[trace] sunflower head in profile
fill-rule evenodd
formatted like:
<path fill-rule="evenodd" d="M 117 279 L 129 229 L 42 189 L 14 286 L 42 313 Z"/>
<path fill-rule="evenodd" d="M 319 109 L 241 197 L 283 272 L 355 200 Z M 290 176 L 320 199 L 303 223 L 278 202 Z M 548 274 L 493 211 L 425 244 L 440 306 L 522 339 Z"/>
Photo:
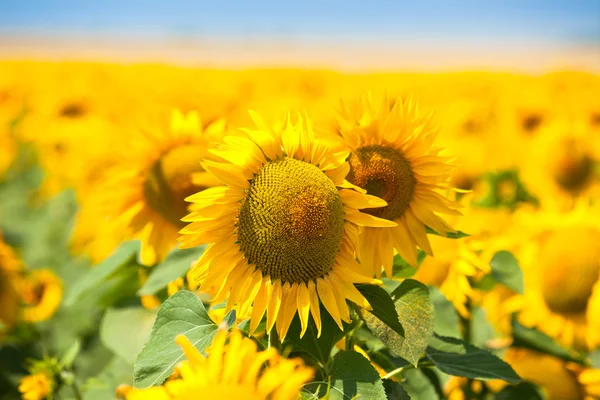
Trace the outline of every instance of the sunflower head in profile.
<path fill-rule="evenodd" d="M 600 319 L 598 311 L 600 307 L 600 222 L 599 210 L 586 206 L 579 206 L 567 214 L 542 213 L 529 217 L 531 221 L 524 221 L 525 229 L 530 229 L 530 236 L 521 250 L 519 256 L 523 271 L 526 289 L 518 316 L 519 321 L 526 326 L 537 328 L 566 346 L 586 350 L 600 347 Z"/>
<path fill-rule="evenodd" d="M 208 147 L 221 138 L 225 125 L 221 119 L 203 129 L 198 113 L 192 112 L 185 115 L 175 109 L 172 113 L 169 125 L 149 128 L 136 132 L 122 150 L 123 154 L 118 163 L 106 171 L 94 195 L 84 202 L 80 212 L 74 240 L 76 247 L 82 248 L 97 261 L 105 257 L 123 240 L 138 239 L 142 242 L 141 259 L 144 264 L 151 265 L 163 259 L 176 244 L 177 232 L 185 225 L 180 220 L 188 213 L 185 198 L 200 190 L 221 183 L 201 167 L 200 160 L 211 156 L 208 152 Z"/>
<path fill-rule="evenodd" d="M 382 266 L 390 277 L 394 250 L 408 262 L 417 266 L 417 246 L 432 256 L 432 249 L 427 236 L 427 226 L 443 236 L 454 231 L 438 214 L 460 215 L 458 204 L 441 194 L 449 189 L 450 172 L 454 169 L 449 158 L 441 156 L 439 148 L 433 147 L 436 131 L 432 126 L 430 117 L 420 115 L 417 105 L 411 100 L 405 101 L 399 99 L 392 104 L 385 98 L 379 106 L 367 99 L 362 99 L 357 103 L 343 106 L 339 122 L 340 133 L 350 150 L 348 161 L 351 168 L 347 178 L 349 182 L 386 201 L 388 206 L 368 210 L 369 214 L 397 223 L 396 227 L 384 230 L 366 226 L 361 232 L 360 256 L 361 262 L 371 268 L 375 276 L 380 276 Z"/>
<path fill-rule="evenodd" d="M 250 331 L 254 331 L 265 314 L 267 332 L 276 324 L 280 339 L 284 338 L 295 315 L 299 314 L 303 335 L 307 328 L 310 313 L 313 317 L 319 333 L 321 329 L 320 302 L 341 328 L 342 321 L 351 321 L 346 298 L 361 306 L 368 304 L 353 283 L 373 283 L 370 272 L 364 270 L 354 257 L 359 226 L 390 227 L 396 223 L 364 213 L 358 209 L 385 206 L 385 201 L 357 190 L 345 180 L 349 167 L 347 162 L 348 152 L 340 149 L 335 142 L 323 141 L 315 137 L 309 121 L 299 117 L 296 124 L 288 122 L 283 132 L 274 132 L 260 116 L 252 114 L 258 128 L 244 131 L 246 135 L 224 137 L 224 144 L 211 152 L 226 162 L 203 161 L 203 167 L 225 185 L 202 191 L 188 198 L 192 203 L 192 213 L 183 219 L 190 224 L 180 231 L 182 247 L 192 247 L 208 243 L 207 249 L 194 267 L 194 274 L 204 290 L 216 289 L 215 302 L 227 301 L 227 310 L 234 308 L 243 316 L 253 304 Z"/>
<path fill-rule="evenodd" d="M 217 332 L 209 349 L 207 349 L 208 356 L 204 357 L 185 336 L 181 335 L 176 338 L 176 342 L 181 346 L 187 359 L 176 367 L 175 378 L 167 381 L 163 386 L 144 389 L 121 388 L 116 391 L 128 400 L 175 400 L 200 399 L 235 399 L 264 400 L 271 399 L 290 400 L 299 398 L 301 389 L 314 375 L 313 369 L 306 366 L 301 359 L 285 359 L 272 347 L 260 352 L 252 339 L 244 337 L 238 330 L 233 330 L 227 339 L 227 332 L 222 330 Z"/>

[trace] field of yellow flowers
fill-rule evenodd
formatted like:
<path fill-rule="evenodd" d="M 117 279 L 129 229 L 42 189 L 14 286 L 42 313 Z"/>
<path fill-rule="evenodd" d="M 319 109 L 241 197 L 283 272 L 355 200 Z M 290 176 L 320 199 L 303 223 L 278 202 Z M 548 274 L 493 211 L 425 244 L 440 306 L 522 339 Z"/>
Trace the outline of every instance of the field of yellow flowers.
<path fill-rule="evenodd" d="M 0 63 L 0 399 L 54 400 L 329 399 L 511 399 L 588 400 L 600 398 L 600 94 L 600 76 L 581 72 L 560 72 L 537 75 L 474 72 L 346 74 L 322 70 L 208 70 L 145 64 L 129 65 L 6 61 Z"/>

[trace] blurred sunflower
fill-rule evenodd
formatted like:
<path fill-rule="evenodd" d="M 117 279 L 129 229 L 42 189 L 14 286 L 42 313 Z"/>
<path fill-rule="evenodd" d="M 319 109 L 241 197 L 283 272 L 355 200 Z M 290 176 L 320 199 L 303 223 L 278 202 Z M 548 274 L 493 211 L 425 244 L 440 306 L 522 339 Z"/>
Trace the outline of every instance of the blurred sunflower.
<path fill-rule="evenodd" d="M 551 207 L 560 210 L 567 210 L 573 207 L 578 198 L 589 196 L 597 197 L 600 192 L 600 180 L 597 173 L 598 163 L 600 159 L 600 146 L 594 146 L 595 141 L 588 132 L 578 129 L 576 125 L 566 122 L 557 122 L 551 125 L 532 142 L 530 155 L 522 164 L 523 181 L 540 200 L 542 205 L 547 208 Z"/>
<path fill-rule="evenodd" d="M 22 270 L 23 268 L 21 262 L 16 256 L 12 248 L 5 243 L 0 234 L 0 338 L 4 331 L 14 326 L 18 320 L 19 316 L 20 293 L 19 290 L 21 279 Z"/>
<path fill-rule="evenodd" d="M 215 304 L 227 299 L 227 310 L 234 308 L 242 315 L 253 305 L 249 331 L 254 332 L 266 311 L 268 333 L 275 324 L 282 341 L 297 310 L 300 318 L 303 336 L 307 328 L 310 311 L 321 335 L 320 301 L 341 329 L 342 321 L 350 321 L 349 310 L 345 300 L 349 299 L 361 306 L 368 306 L 366 300 L 355 287 L 353 283 L 375 283 L 354 258 L 359 226 L 396 226 L 392 222 L 361 213 L 359 209 L 385 206 L 385 201 L 355 190 L 345 179 L 350 166 L 345 161 L 349 153 L 315 137 L 310 123 L 299 117 L 296 125 L 288 121 L 284 132 L 273 132 L 268 124 L 256 114 L 252 114 L 257 130 L 245 130 L 246 136 L 226 137 L 222 146 L 212 152 L 228 162 L 205 161 L 202 166 L 226 185 L 203 191 L 188 198 L 193 204 L 192 213 L 182 220 L 191 223 L 182 230 L 181 247 L 186 248 L 210 243 L 193 270 L 203 290 L 216 289 Z"/>
<path fill-rule="evenodd" d="M 116 86 L 108 84 L 111 70 L 95 64 L 80 64 L 62 63 L 39 66 L 30 72 L 30 78 L 36 89 L 26 100 L 26 111 L 15 130 L 16 135 L 26 143 L 31 143 L 37 151 L 38 161 L 45 171 L 44 181 L 40 191 L 44 195 L 49 196 L 67 188 L 79 188 L 77 195 L 82 196 L 93 193 L 95 184 L 102 170 L 112 163 L 118 157 L 114 150 L 117 137 L 114 133 L 121 132 L 109 117 L 108 107 L 119 102 L 113 90 Z"/>
<path fill-rule="evenodd" d="M 62 299 L 63 288 L 61 280 L 51 271 L 47 269 L 36 270 L 31 271 L 22 282 L 21 291 L 21 297 L 24 303 L 22 311 L 22 320 L 29 322 L 36 322 L 49 320 L 58 308 Z"/>
<path fill-rule="evenodd" d="M 443 294 L 454 306 L 460 315 L 465 318 L 469 317 L 467 302 L 480 302 L 481 296 L 473 286 L 485 276 L 491 272 L 490 262 L 496 252 L 502 250 L 509 250 L 514 246 L 512 237 L 502 233 L 507 231 L 510 225 L 510 213 L 504 209 L 481 209 L 469 208 L 455 225 L 465 232 L 469 232 L 471 236 L 451 241 L 435 236 L 431 237 L 431 243 L 436 255 L 432 257 L 426 257 L 423 261 L 414 277 L 423 283 L 439 287 Z"/>
<path fill-rule="evenodd" d="M 523 325 L 536 328 L 556 339 L 565 346 L 574 346 L 580 349 L 596 349 L 600 344 L 600 251 L 600 214 L 598 209 L 581 204 L 568 214 L 540 213 L 526 216 L 523 225 L 530 233 L 518 255 L 523 270 L 526 290 L 520 300 L 521 304 L 518 319 Z"/>
<path fill-rule="evenodd" d="M 48 374 L 44 372 L 41 372 L 26 376 L 21 379 L 18 389 L 22 394 L 22 400 L 41 400 L 46 399 L 48 395 L 52 392 L 54 385 L 52 378 L 48 376 Z"/>
<path fill-rule="evenodd" d="M 455 231 L 437 214 L 460 215 L 459 204 L 443 196 L 440 191 L 449 189 L 449 175 L 455 166 L 449 165 L 450 159 L 439 155 L 441 149 L 432 147 L 436 134 L 430 123 L 430 117 L 420 116 L 416 105 L 412 100 L 404 101 L 399 98 L 392 104 L 385 98 L 379 106 L 374 105 L 369 98 L 351 105 L 344 105 L 339 120 L 341 135 L 351 151 L 348 161 L 350 168 L 347 178 L 349 182 L 366 190 L 368 194 L 380 197 L 387 202 L 387 206 L 370 210 L 369 214 L 397 223 L 396 227 L 383 230 L 368 226 L 361 230 L 359 253 L 361 262 L 371 268 L 374 275 L 380 277 L 382 265 L 387 275 L 391 276 L 394 250 L 411 265 L 417 265 L 417 245 L 431 256 L 433 252 L 426 233 L 427 226 L 442 235 Z"/>
<path fill-rule="evenodd" d="M 208 152 L 208 148 L 221 138 L 225 128 L 224 120 L 217 121 L 203 129 L 198 113 L 192 112 L 185 115 L 175 109 L 171 116 L 169 127 L 155 126 L 136 134 L 124 151 L 117 164 L 106 170 L 102 182 L 94 191 L 94 195 L 82 205 L 74 238 L 75 248 L 84 249 L 96 262 L 107 256 L 122 240 L 138 239 L 142 242 L 141 259 L 145 265 L 152 265 L 163 259 L 175 245 L 179 230 L 185 225 L 180 219 L 187 214 L 187 204 L 184 199 L 197 191 L 214 186 L 221 183 L 201 167 L 200 160 L 207 158 L 214 159 Z"/>
<path fill-rule="evenodd" d="M 234 399 L 265 400 L 269 399 L 290 400 L 298 398 L 303 385 L 313 377 L 314 371 L 305 365 L 301 358 L 287 359 L 279 355 L 275 348 L 269 348 L 260 352 L 252 339 L 243 337 L 239 331 L 233 330 L 227 342 L 227 331 L 219 331 L 214 338 L 205 358 L 184 335 L 177 336 L 176 342 L 182 347 L 187 360 L 180 363 L 176 370 L 177 378 L 168 380 L 163 386 L 144 389 L 121 389 L 127 400 L 178 400 L 207 399 Z"/>

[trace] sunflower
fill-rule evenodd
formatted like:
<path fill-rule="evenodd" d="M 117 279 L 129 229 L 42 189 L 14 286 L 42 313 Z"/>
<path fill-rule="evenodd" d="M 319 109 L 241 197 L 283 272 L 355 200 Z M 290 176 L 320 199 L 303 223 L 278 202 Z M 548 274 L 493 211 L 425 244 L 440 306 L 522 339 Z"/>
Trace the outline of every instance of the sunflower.
<path fill-rule="evenodd" d="M 531 349 L 523 348 L 511 348 L 506 351 L 503 357 L 506 362 L 510 364 L 515 371 L 522 379 L 533 383 L 540 387 L 546 400 L 588 400 L 585 396 L 585 387 L 579 381 L 577 374 L 571 370 L 569 363 L 563 360 L 548 354 L 541 353 Z M 489 385 L 497 391 L 507 384 L 501 381 L 492 381 Z"/>
<path fill-rule="evenodd" d="M 0 336 L 5 329 L 13 327 L 18 320 L 19 314 L 20 295 L 19 290 L 21 278 L 22 266 L 20 261 L 14 253 L 13 249 L 6 244 L 0 235 Z"/>
<path fill-rule="evenodd" d="M 29 322 L 34 322 L 45 321 L 51 318 L 58 308 L 61 302 L 63 290 L 61 280 L 51 271 L 47 269 L 31 271 L 22 283 L 21 296 L 25 305 L 22 311 L 22 320 Z"/>
<path fill-rule="evenodd" d="M 203 188 L 208 188 L 220 183 L 203 169 L 199 160 L 209 156 L 208 147 L 222 136 L 225 121 L 219 120 L 203 129 L 198 113 L 192 112 L 185 115 L 175 109 L 172 113 L 169 127 L 152 128 L 138 133 L 126 147 L 118 164 L 107 170 L 101 183 L 89 200 L 83 203 L 74 237 L 75 247 L 85 251 L 96 261 L 101 260 L 115 248 L 121 240 L 138 239 L 142 242 L 141 259 L 145 265 L 152 265 L 163 259 L 176 244 L 177 233 L 184 225 L 180 220 L 188 213 L 185 198 Z"/>
<path fill-rule="evenodd" d="M 530 157 L 524 158 L 524 164 L 522 165 L 523 181 L 540 200 L 542 206 L 567 212 L 580 198 L 597 197 L 600 192 L 600 180 L 597 175 L 597 166 L 600 159 L 600 146 L 594 146 L 595 141 L 591 131 L 582 130 L 580 126 L 567 121 L 558 121 L 547 127 L 531 144 L 531 150 Z"/>
<path fill-rule="evenodd" d="M 313 377 L 314 371 L 305 365 L 301 359 L 287 359 L 279 355 L 275 348 L 269 348 L 260 352 L 252 339 L 246 338 L 237 330 L 232 331 L 227 342 L 227 332 L 222 330 L 217 333 L 210 347 L 206 359 L 185 336 L 181 335 L 175 341 L 182 347 L 187 359 L 177 367 L 176 373 L 179 377 L 167 381 L 163 386 L 144 389 L 121 390 L 127 400 L 176 400 L 209 399 L 233 399 L 237 398 L 255 400 L 277 399 L 282 400 L 298 398 L 303 385 Z"/>
<path fill-rule="evenodd" d="M 341 329 L 342 321 L 350 321 L 349 310 L 345 300 L 349 299 L 360 306 L 368 304 L 353 283 L 374 283 L 354 257 L 359 226 L 396 226 L 392 222 L 359 212 L 363 208 L 384 206 L 386 202 L 357 190 L 344 179 L 349 169 L 347 151 L 337 149 L 339 145 L 316 139 L 309 122 L 300 117 L 296 124 L 288 122 L 283 132 L 274 132 L 262 118 L 253 113 L 257 130 L 245 130 L 246 136 L 225 137 L 223 145 L 212 152 L 228 162 L 203 161 L 203 167 L 226 185 L 205 190 L 188 198 L 193 204 L 191 214 L 183 219 L 191 224 L 181 230 L 181 247 L 187 248 L 210 242 L 205 252 L 194 267 L 194 273 L 203 290 L 216 289 L 215 303 L 227 300 L 227 310 L 234 308 L 243 315 L 253 303 L 250 328 L 253 333 L 266 312 L 268 333 L 276 323 L 282 341 L 297 310 L 300 318 L 303 336 L 308 326 L 309 311 L 313 316 L 320 336 L 321 324 L 319 301 L 323 304 Z"/>
<path fill-rule="evenodd" d="M 385 98 L 378 108 L 368 99 L 349 107 L 344 105 L 340 117 L 340 133 L 351 151 L 348 161 L 351 168 L 347 178 L 349 182 L 366 190 L 368 194 L 380 197 L 387 202 L 387 206 L 370 210 L 369 214 L 398 223 L 395 228 L 383 230 L 368 226 L 361 230 L 359 255 L 362 263 L 367 265 L 378 278 L 381 274 L 381 266 L 391 276 L 394 249 L 411 265 L 417 265 L 417 245 L 431 256 L 433 252 L 425 230 L 429 227 L 442 235 L 455 231 L 437 214 L 461 215 L 457 210 L 459 205 L 440 194 L 440 190 L 448 190 L 449 175 L 453 169 L 449 158 L 440 156 L 440 149 L 432 147 L 436 134 L 431 126 L 430 117 L 420 116 L 415 102 L 398 99 L 392 104 Z"/>
<path fill-rule="evenodd" d="M 40 372 L 35 374 L 25 376 L 21 380 L 18 388 L 22 395 L 22 400 L 41 400 L 46 399 L 51 392 L 54 386 L 51 376 L 50 378 L 46 372 Z"/>
<path fill-rule="evenodd" d="M 541 213 L 530 215 L 521 223 L 524 230 L 530 230 L 529 237 L 518 255 L 523 270 L 526 290 L 521 299 L 521 308 L 517 317 L 523 325 L 537 328 L 566 346 L 582 349 L 594 349 L 600 345 L 600 321 L 598 316 L 600 307 L 600 222 L 600 210 L 581 204 L 568 214 Z"/>
<path fill-rule="evenodd" d="M 461 230 L 469 232 L 472 236 L 450 241 L 440 237 L 431 237 L 431 243 L 436 255 L 435 257 L 426 257 L 423 261 L 414 277 L 423 283 L 439 287 L 443 294 L 454 306 L 460 315 L 465 318 L 469 317 L 467 302 L 479 303 L 482 295 L 472 286 L 491 271 L 490 262 L 496 252 L 502 250 L 510 250 L 514 245 L 511 235 L 505 234 L 510 225 L 510 213 L 504 209 L 493 210 L 469 208 L 463 217 L 456 224 Z M 469 202 L 469 195 L 464 201 Z"/>

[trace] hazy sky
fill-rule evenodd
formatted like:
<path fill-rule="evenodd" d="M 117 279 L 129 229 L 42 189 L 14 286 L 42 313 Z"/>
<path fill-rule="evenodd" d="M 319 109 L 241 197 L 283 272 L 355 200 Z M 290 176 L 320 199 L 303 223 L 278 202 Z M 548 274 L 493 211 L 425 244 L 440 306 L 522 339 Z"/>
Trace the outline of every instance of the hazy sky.
<path fill-rule="evenodd" d="M 303 40 L 360 38 L 366 40 L 378 39 L 429 40 L 500 41 L 561 42 L 566 44 L 600 42 L 600 0 L 564 1 L 518 0 L 479 0 L 457 1 L 444 0 L 404 1 L 324 1 L 310 0 L 287 2 L 275 0 L 267 1 L 160 1 L 108 0 L 104 1 L 66 0 L 43 1 L 23 0 L 1 0 L 0 5 L 0 33 L 6 36 L 35 35 L 56 35 L 105 37 L 124 36 L 128 37 L 151 36 L 161 37 L 202 36 L 231 38 L 248 37 L 261 37 Z"/>

